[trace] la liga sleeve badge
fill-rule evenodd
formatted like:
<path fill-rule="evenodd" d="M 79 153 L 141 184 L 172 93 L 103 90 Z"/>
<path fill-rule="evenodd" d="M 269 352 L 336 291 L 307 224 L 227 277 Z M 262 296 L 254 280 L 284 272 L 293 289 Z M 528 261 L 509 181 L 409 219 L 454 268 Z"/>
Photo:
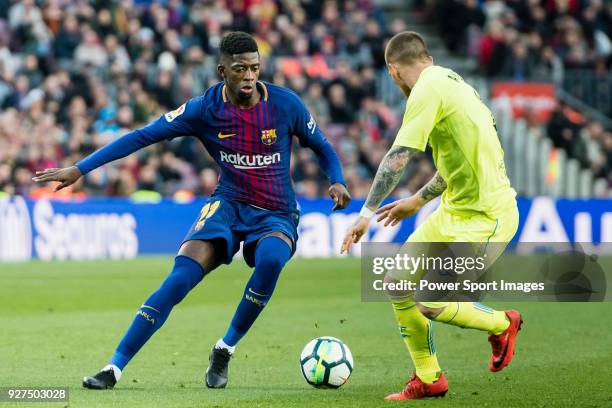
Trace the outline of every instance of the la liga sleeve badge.
<path fill-rule="evenodd" d="M 167 122 L 171 122 L 177 117 L 184 113 L 186 104 L 183 104 L 174 110 L 169 112 L 164 115 L 167 121 Z"/>

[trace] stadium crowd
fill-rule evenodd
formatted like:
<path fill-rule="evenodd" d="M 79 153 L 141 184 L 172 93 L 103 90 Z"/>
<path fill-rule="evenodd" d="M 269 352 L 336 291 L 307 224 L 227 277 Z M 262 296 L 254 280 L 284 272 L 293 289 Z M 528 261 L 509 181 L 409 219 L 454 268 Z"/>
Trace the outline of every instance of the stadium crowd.
<path fill-rule="evenodd" d="M 51 186 L 36 186 L 30 179 L 37 169 L 71 165 L 101 146 L 179 106 L 219 80 L 216 70 L 218 42 L 224 33 L 235 29 L 255 33 L 263 63 L 261 79 L 290 87 L 300 94 L 340 155 L 350 191 L 357 198 L 366 194 L 378 164 L 388 148 L 401 120 L 396 111 L 376 97 L 378 75 L 384 74 L 384 40 L 407 27 L 402 19 L 387 20 L 371 0 L 336 0 L 314 1 L 282 0 L 166 0 L 162 1 L 132 0 L 80 1 L 56 0 L 0 0 L 0 194 L 20 194 L 35 197 L 51 195 Z M 477 54 L 487 75 L 500 75 L 507 71 L 515 79 L 530 78 L 531 66 L 547 75 L 562 75 L 563 68 L 581 50 L 595 69 L 609 69 L 611 47 L 606 48 L 604 37 L 610 38 L 610 13 L 596 0 L 589 2 L 566 1 L 570 11 L 552 10 L 550 5 L 564 2 L 529 0 L 500 1 L 448 0 L 442 27 L 465 32 L 469 51 Z M 148 148 L 125 159 L 94 171 L 67 193 L 79 196 L 186 196 L 211 194 L 218 176 L 215 164 L 196 138 L 183 138 Z M 599 147 L 577 148 L 584 164 L 603 174 L 609 173 L 612 134 L 594 124 L 571 124 L 571 136 L 551 137 L 573 153 L 573 140 L 596 140 Z M 308 198 L 326 195 L 327 186 L 311 152 L 296 148 L 291 162 L 297 193 Z M 398 196 L 415 191 L 433 175 L 434 169 L 430 157 L 424 155 L 411 164 Z M 450 48 L 461 47 L 460 36 L 444 35 Z M 515 54 L 525 51 L 531 62 L 521 65 Z M 561 110 L 556 121 L 567 127 L 566 116 Z M 592 21 L 591 31 L 586 31 L 584 22 Z M 467 27 L 479 27 L 479 34 Z"/>
<path fill-rule="evenodd" d="M 550 78 L 559 81 L 563 78 L 564 69 L 587 68 L 603 73 L 612 67 L 612 5 L 601 0 L 499 0 L 450 0 L 437 2 L 436 16 L 443 37 L 448 48 L 453 51 L 466 53 L 477 58 L 483 73 L 490 77 L 504 77 L 517 80 Z"/>
<path fill-rule="evenodd" d="M 569 84 L 569 88 L 583 97 L 606 102 L 600 108 L 605 116 L 612 117 L 612 74 L 612 3 L 599 0 L 447 0 L 420 3 L 429 12 L 430 18 L 438 23 L 440 33 L 448 49 L 455 53 L 466 55 L 477 59 L 480 73 L 490 78 L 501 78 L 519 81 L 530 80 L 544 80 L 566 85 L 564 81 L 570 72 L 574 77 L 589 76 L 596 80 L 585 82 L 579 81 Z M 612 128 L 560 102 L 546 128 L 546 133 L 556 147 L 564 149 L 570 157 L 577 159 L 584 168 L 591 168 L 595 177 L 607 178 L 610 192 L 612 192 Z M 597 76 L 608 78 L 597 82 Z"/>
<path fill-rule="evenodd" d="M 38 187 L 30 179 L 37 169 L 71 165 L 96 149 L 134 128 L 140 127 L 202 92 L 217 80 L 217 46 L 223 33 L 230 30 L 242 30 L 256 34 L 263 65 L 261 79 L 289 86 L 301 95 L 342 157 L 350 189 L 356 197 L 365 195 L 374 172 L 400 121 L 388 107 L 376 99 L 375 75 L 384 67 L 383 45 L 385 38 L 405 28 L 401 21 L 386 22 L 370 0 L 309 2 L 291 0 L 229 1 L 219 0 L 190 2 L 178 0 L 159 2 L 130 0 L 87 2 L 25 0 L 3 2 L 0 15 L 0 192 L 38 197 L 50 194 L 50 186 Z M 217 181 L 217 170 L 210 156 L 195 138 L 182 138 L 144 151 L 90 173 L 70 194 L 93 196 L 109 195 L 129 196 L 142 191 L 148 197 L 161 193 L 166 196 L 211 194 Z M 314 197 L 325 195 L 326 187 L 313 155 L 307 150 L 296 150 L 292 162 L 297 192 L 303 196 Z M 433 172 L 432 164 L 425 158 L 420 165 L 413 165 L 413 184 L 423 183 Z"/>

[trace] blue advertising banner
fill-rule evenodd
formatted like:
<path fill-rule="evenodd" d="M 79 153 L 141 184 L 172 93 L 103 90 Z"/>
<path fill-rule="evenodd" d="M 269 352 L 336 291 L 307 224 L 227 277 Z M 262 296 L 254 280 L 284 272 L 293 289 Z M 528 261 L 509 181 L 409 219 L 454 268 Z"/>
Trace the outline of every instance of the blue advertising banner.
<path fill-rule="evenodd" d="M 203 199 L 181 204 L 167 199 L 158 203 L 136 203 L 127 199 L 90 199 L 82 201 L 30 201 L 18 196 L 0 200 L 0 261 L 17 261 L 35 258 L 47 260 L 112 258 L 117 259 L 132 258 L 140 255 L 171 254 L 176 252 L 186 232 L 199 214 Z M 612 199 L 573 200 L 538 197 L 530 199 L 519 198 L 520 225 L 514 240 L 520 242 L 582 242 L 596 245 L 601 242 L 612 242 Z M 363 200 L 354 200 L 349 207 L 341 212 L 331 213 L 332 203 L 329 199 L 299 199 L 299 206 L 301 211 L 297 257 L 326 257 L 339 256 L 340 243 L 348 226 L 354 222 L 362 205 Z M 437 202 L 430 202 L 417 214 L 395 227 L 385 227 L 373 221 L 367 240 L 379 242 L 403 242 L 410 234 L 437 206 Z M 353 255 L 359 255 L 360 247 L 356 246 Z"/>

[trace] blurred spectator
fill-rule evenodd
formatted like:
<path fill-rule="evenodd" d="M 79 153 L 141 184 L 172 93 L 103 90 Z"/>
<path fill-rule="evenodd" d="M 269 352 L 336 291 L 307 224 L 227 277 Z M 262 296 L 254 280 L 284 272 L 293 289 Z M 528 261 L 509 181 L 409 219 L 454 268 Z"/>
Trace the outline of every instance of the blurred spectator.
<path fill-rule="evenodd" d="M 74 52 L 81 40 L 81 32 L 76 17 L 72 14 L 66 14 L 62 26 L 54 41 L 54 54 L 57 59 L 72 59 Z"/>
<path fill-rule="evenodd" d="M 347 124 L 353 121 L 354 115 L 346 95 L 346 89 L 341 83 L 337 83 L 330 86 L 328 93 L 330 117 L 332 123 Z"/>
<path fill-rule="evenodd" d="M 100 43 L 99 38 L 95 31 L 90 28 L 85 28 L 82 42 L 76 47 L 74 56 L 76 64 L 89 65 L 96 67 L 102 67 L 107 65 L 108 59 L 106 51 Z"/>
<path fill-rule="evenodd" d="M 312 82 L 308 88 L 306 95 L 304 95 L 303 99 L 305 103 L 309 108 L 315 119 L 320 124 L 327 124 L 330 120 L 329 105 L 323 94 L 323 85 L 319 82 Z"/>
<path fill-rule="evenodd" d="M 212 168 L 205 168 L 200 171 L 198 186 L 196 190 L 197 194 L 206 196 L 212 194 L 217 184 L 218 180 L 218 175 L 216 170 Z"/>
<path fill-rule="evenodd" d="M 547 132 L 552 141 L 554 146 L 565 150 L 569 157 L 575 157 L 584 164 L 586 163 L 586 149 L 579 135 L 579 132 L 584 122 L 583 117 L 568 105 L 564 103 L 560 103 L 559 107 L 555 110 L 548 124 Z"/>
<path fill-rule="evenodd" d="M 438 21 L 446 46 L 453 52 L 465 51 L 464 47 L 467 42 L 465 40 L 468 28 L 473 25 L 480 27 L 484 26 L 485 18 L 485 14 L 479 6 L 478 0 L 449 0 L 438 2 Z"/>
<path fill-rule="evenodd" d="M 528 50 L 525 44 L 521 41 L 518 41 L 513 44 L 511 54 L 505 61 L 505 65 L 502 72 L 503 76 L 519 81 L 522 81 L 528 78 L 532 77 L 536 61 L 528 54 Z"/>

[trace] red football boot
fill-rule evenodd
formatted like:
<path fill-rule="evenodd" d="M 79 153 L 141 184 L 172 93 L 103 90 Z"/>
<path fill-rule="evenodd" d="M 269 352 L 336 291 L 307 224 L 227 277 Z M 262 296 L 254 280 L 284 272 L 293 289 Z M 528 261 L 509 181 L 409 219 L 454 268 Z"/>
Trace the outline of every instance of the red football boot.
<path fill-rule="evenodd" d="M 505 312 L 510 322 L 509 327 L 502 333 L 498 335 L 490 335 L 488 341 L 490 342 L 492 349 L 492 354 L 489 365 L 489 370 L 495 372 L 500 371 L 508 365 L 512 359 L 514 354 L 515 339 L 521 328 L 523 321 L 519 312 L 515 310 L 507 310 Z"/>
<path fill-rule="evenodd" d="M 388 395 L 384 400 L 416 400 L 431 397 L 442 397 L 448 392 L 448 383 L 443 373 L 442 373 L 437 381 L 431 384 L 425 383 L 415 374 L 406 384 L 405 388 L 400 392 Z"/>

